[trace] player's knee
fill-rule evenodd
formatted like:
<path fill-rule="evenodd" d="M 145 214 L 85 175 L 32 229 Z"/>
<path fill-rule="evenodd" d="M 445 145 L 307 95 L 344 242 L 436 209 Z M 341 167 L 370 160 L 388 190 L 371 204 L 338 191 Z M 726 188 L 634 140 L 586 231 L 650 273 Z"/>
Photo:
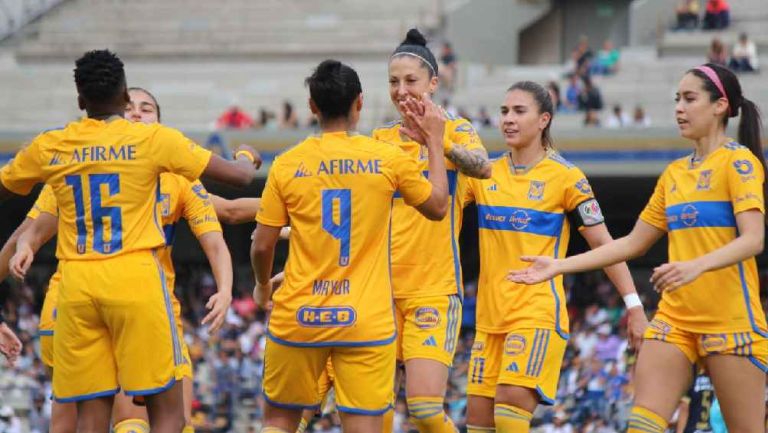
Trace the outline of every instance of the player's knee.
<path fill-rule="evenodd" d="M 115 433 L 149 433 L 150 430 L 149 425 L 145 420 L 141 419 L 134 418 L 124 420 L 116 424 L 113 429 Z"/>
<path fill-rule="evenodd" d="M 443 398 L 439 397 L 412 397 L 407 399 L 407 404 L 410 415 L 411 421 L 417 428 L 420 433 L 451 433 L 455 432 L 454 424 L 444 411 L 443 406 Z"/>

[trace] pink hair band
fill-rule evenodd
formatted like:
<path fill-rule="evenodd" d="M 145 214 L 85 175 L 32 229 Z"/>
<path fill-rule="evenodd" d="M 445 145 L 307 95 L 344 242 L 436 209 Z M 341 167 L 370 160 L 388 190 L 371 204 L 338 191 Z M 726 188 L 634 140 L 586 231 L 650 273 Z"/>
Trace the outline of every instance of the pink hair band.
<path fill-rule="evenodd" d="M 723 98 L 725 98 L 729 105 L 729 115 L 732 111 L 732 108 L 726 92 L 719 77 L 715 71 L 711 67 L 704 65 L 694 68 L 704 73 L 715 85 L 720 92 Z"/>

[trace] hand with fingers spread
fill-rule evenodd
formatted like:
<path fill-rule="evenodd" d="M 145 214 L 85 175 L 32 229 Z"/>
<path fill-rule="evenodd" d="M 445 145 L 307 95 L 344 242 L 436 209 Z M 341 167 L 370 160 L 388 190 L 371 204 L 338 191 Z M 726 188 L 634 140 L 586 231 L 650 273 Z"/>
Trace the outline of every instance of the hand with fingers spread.
<path fill-rule="evenodd" d="M 209 325 L 208 333 L 212 335 L 218 333 L 218 332 L 223 324 L 232 301 L 231 294 L 223 292 L 217 292 L 210 297 L 206 305 L 209 312 L 202 321 L 202 325 Z"/>
<path fill-rule="evenodd" d="M 4 323 L 0 323 L 0 353 L 6 357 L 11 366 L 14 364 L 21 352 L 22 344 L 14 332 Z"/>
<path fill-rule="evenodd" d="M 432 150 L 442 152 L 444 147 L 444 138 L 446 118 L 442 109 L 432 102 L 428 94 L 425 93 L 420 102 L 413 99 L 409 99 L 405 101 L 405 114 L 411 124 L 424 139 L 424 143 Z"/>
<path fill-rule="evenodd" d="M 664 291 L 673 291 L 684 285 L 688 284 L 697 279 L 701 272 L 701 267 L 692 261 L 682 261 L 667 263 L 656 267 L 651 277 L 650 281 L 654 286 L 654 290 L 660 293 Z"/>
<path fill-rule="evenodd" d="M 561 273 L 558 269 L 558 265 L 559 261 L 550 256 L 522 256 L 520 259 L 524 262 L 528 262 L 532 265 L 526 269 L 510 270 L 508 273 L 506 279 L 513 282 L 517 283 L 530 285 L 539 283 L 550 280 Z"/>
<path fill-rule="evenodd" d="M 407 114 L 410 110 L 416 113 L 420 116 L 422 116 L 424 111 L 424 107 L 422 103 L 414 98 L 408 97 L 404 101 L 400 101 L 399 104 L 401 111 L 406 114 L 403 117 L 403 123 L 399 131 L 411 140 L 426 146 L 426 139 L 417 126 L 414 121 L 409 118 Z"/>
<path fill-rule="evenodd" d="M 27 244 L 19 244 L 17 247 L 16 253 L 12 256 L 9 262 L 9 269 L 12 275 L 17 279 L 23 281 L 34 259 L 34 252 Z"/>
<path fill-rule="evenodd" d="M 273 289 L 271 279 L 265 284 L 261 284 L 257 281 L 254 288 L 253 294 L 253 298 L 258 308 L 263 310 L 268 311 Z"/>

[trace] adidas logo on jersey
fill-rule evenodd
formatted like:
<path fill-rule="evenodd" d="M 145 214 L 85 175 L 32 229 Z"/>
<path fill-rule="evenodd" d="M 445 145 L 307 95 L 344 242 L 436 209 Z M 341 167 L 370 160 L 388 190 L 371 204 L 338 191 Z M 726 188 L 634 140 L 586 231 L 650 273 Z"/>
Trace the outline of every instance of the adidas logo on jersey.
<path fill-rule="evenodd" d="M 519 370 L 518 366 L 516 362 L 511 362 L 513 363 L 509 364 L 505 370 L 507 371 L 514 372 L 519 372 Z"/>
<path fill-rule="evenodd" d="M 58 151 L 56 152 L 55 152 L 51 159 L 48 166 L 52 166 L 59 165 L 63 164 L 60 153 Z"/>
<path fill-rule="evenodd" d="M 294 176 L 295 178 L 312 176 L 312 173 L 305 167 L 303 163 L 301 163 L 298 167 L 296 171 Z"/>
<path fill-rule="evenodd" d="M 497 191 L 498 189 L 498 188 L 497 184 L 493 184 L 488 187 L 487 188 L 488 191 Z"/>
<path fill-rule="evenodd" d="M 427 346 L 436 347 L 437 345 L 436 341 L 434 337 L 435 336 L 429 336 L 422 344 L 423 346 Z"/>

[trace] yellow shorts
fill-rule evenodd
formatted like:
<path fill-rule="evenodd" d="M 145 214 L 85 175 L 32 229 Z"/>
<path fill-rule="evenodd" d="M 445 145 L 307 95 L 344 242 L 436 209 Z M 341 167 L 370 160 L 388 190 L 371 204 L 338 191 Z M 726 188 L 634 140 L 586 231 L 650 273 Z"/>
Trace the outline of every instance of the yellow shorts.
<path fill-rule="evenodd" d="M 395 351 L 392 343 L 378 346 L 326 347 L 301 347 L 285 345 L 270 339 L 266 345 L 265 354 L 263 388 L 266 401 L 273 406 L 285 409 L 301 410 L 306 409 L 316 410 L 320 407 L 321 399 L 318 383 L 330 357 L 335 375 L 333 383 L 336 395 L 337 409 L 342 412 L 369 415 L 381 415 L 389 409 L 394 385 L 395 363 Z"/>
<path fill-rule="evenodd" d="M 558 381 L 567 342 L 555 330 L 545 329 L 521 329 L 505 334 L 489 334 L 481 331 L 477 331 L 472 349 L 469 367 L 467 394 L 494 398 L 496 394 L 496 386 L 500 384 L 518 386 L 536 390 L 540 397 L 540 404 L 552 405 L 556 394 Z"/>
<path fill-rule="evenodd" d="M 768 372 L 768 338 L 752 331 L 708 334 L 689 332 L 674 326 L 672 320 L 658 313 L 650 323 L 644 335 L 644 339 L 663 341 L 674 345 L 683 352 L 690 362 L 699 364 L 704 357 L 713 354 L 726 354 L 748 357 L 750 361 L 764 372 Z"/>
<path fill-rule="evenodd" d="M 54 341 L 55 365 L 53 392 L 57 402 L 79 401 L 117 394 L 120 384 L 128 396 L 152 395 L 166 390 L 182 377 L 179 367 L 183 361 L 180 339 L 173 314 L 171 299 L 160 264 L 152 251 L 136 251 L 105 260 L 81 261 L 64 261 L 60 263 L 62 276 Z"/>
<path fill-rule="evenodd" d="M 411 359 L 431 359 L 442 363 L 450 367 L 452 364 L 461 324 L 462 306 L 459 296 L 455 295 L 445 295 L 441 296 L 395 299 L 397 332 L 397 361 L 407 361 Z"/>
<path fill-rule="evenodd" d="M 318 381 L 318 394 L 319 394 L 321 403 L 325 404 L 326 398 L 330 390 L 333 386 L 335 381 L 335 373 L 333 368 L 333 364 L 331 358 L 328 358 L 325 369 L 321 373 L 321 375 Z"/>
<path fill-rule="evenodd" d="M 56 306 L 58 297 L 59 285 L 59 277 L 52 277 L 49 283 L 48 289 L 46 292 L 40 316 L 39 330 L 38 333 L 40 340 L 40 353 L 42 362 L 49 367 L 53 368 L 53 342 L 54 328 L 56 316 Z"/>
<path fill-rule="evenodd" d="M 190 379 L 194 379 L 193 372 L 193 367 L 188 347 L 184 338 L 184 334 L 183 323 L 181 319 L 181 307 L 180 303 L 172 291 L 172 287 L 168 287 L 171 293 L 171 300 L 173 308 L 173 312 L 178 335 L 182 347 L 182 363 L 179 368 L 182 376 Z"/>

